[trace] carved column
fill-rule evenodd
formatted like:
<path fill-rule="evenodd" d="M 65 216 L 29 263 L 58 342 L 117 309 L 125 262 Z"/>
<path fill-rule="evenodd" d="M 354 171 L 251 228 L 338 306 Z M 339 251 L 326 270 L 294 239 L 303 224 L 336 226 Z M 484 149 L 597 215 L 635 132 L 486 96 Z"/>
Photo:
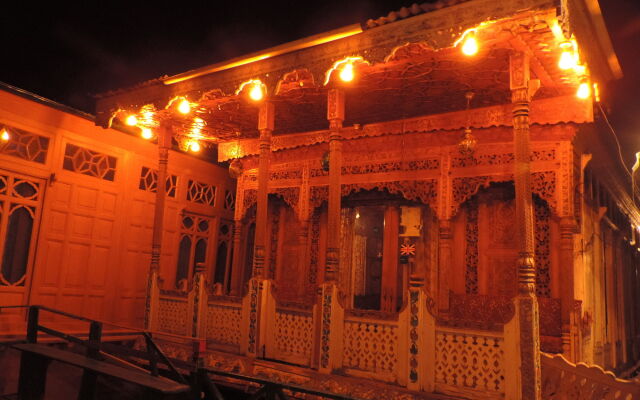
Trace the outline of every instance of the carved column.
<path fill-rule="evenodd" d="M 449 308 L 450 276 L 452 253 L 452 231 L 450 219 L 439 220 L 438 239 L 438 300 L 437 302 L 439 311 L 444 313 L 448 312 Z"/>
<path fill-rule="evenodd" d="M 530 164 L 530 154 L 529 109 L 531 98 L 539 86 L 539 81 L 530 80 L 529 57 L 527 53 L 513 52 L 510 58 L 510 80 L 512 96 L 515 164 L 516 220 L 518 247 L 519 251 L 517 264 L 518 272 L 518 294 L 515 299 L 517 326 L 516 333 L 519 337 L 520 377 L 518 386 L 519 398 L 534 400 L 541 399 L 540 351 L 539 336 L 539 312 L 535 289 L 534 244 L 534 227 Z"/>
<path fill-rule="evenodd" d="M 244 273 L 242 251 L 243 253 L 242 239 L 244 208 L 244 174 L 237 178 L 236 189 L 236 203 L 234 214 L 234 223 L 232 243 L 232 259 L 230 283 L 230 287 L 229 294 L 236 297 L 242 293 L 242 277 Z"/>
<path fill-rule="evenodd" d="M 267 238 L 268 238 L 267 225 L 268 191 L 271 137 L 274 127 L 274 107 L 272 103 L 268 102 L 264 102 L 260 107 L 259 114 L 258 128 L 260 132 L 259 147 L 260 151 L 259 155 L 258 178 L 257 204 L 256 223 L 254 255 L 253 270 L 253 276 L 259 278 L 265 277 L 265 262 Z"/>
<path fill-rule="evenodd" d="M 340 225 L 341 207 L 341 177 L 342 155 L 341 130 L 344 117 L 344 92 L 339 89 L 330 89 L 328 95 L 328 102 L 327 117 L 330 123 L 329 144 L 329 179 L 328 202 L 328 224 L 327 247 L 325 281 L 330 282 L 334 282 L 337 278 L 339 267 Z"/>
<path fill-rule="evenodd" d="M 172 132 L 170 127 L 163 124 L 161 124 L 158 130 L 158 145 L 159 155 L 154 212 L 150 269 L 148 277 L 147 292 L 145 308 L 145 327 L 149 329 L 157 324 L 152 316 L 157 315 L 157 310 L 159 298 L 158 293 L 153 293 L 159 291 L 159 284 L 158 280 L 159 276 L 162 239 L 163 232 L 166 190 L 166 184 L 169 150 L 171 147 Z"/>

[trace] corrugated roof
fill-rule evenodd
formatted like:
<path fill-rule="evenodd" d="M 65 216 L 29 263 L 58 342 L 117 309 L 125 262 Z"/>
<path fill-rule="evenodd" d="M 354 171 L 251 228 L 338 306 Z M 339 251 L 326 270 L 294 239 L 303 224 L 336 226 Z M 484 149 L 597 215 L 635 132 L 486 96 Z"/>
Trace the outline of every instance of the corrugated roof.
<path fill-rule="evenodd" d="M 470 0 L 441 0 L 434 2 L 427 2 L 420 4 L 415 3 L 408 7 L 403 7 L 397 11 L 392 11 L 386 16 L 375 19 L 371 19 L 367 20 L 364 26 L 365 29 L 369 29 L 397 21 L 421 14 L 426 13 L 455 5 L 469 1 Z"/>

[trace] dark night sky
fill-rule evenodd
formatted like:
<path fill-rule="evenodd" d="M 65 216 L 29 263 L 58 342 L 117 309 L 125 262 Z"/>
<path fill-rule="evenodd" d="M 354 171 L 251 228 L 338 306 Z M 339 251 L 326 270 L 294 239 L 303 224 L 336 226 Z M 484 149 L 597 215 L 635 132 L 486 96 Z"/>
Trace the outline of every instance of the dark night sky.
<path fill-rule="evenodd" d="M 368 1 L 364 0 L 276 1 L 218 1 L 126 2 L 93 0 L 78 4 L 59 2 L 44 6 L 26 0 L 10 13 L 4 12 L 0 18 L 0 81 L 7 83 L 88 112 L 94 112 L 92 94 L 128 86 L 144 80 L 177 73 L 346 25 L 385 15 L 389 12 L 411 4 L 411 0 Z M 622 80 L 604 85 L 603 92 L 615 128 L 623 138 L 623 146 L 633 152 L 640 150 L 640 56 L 640 0 L 600 0 L 607 25 L 625 75 Z"/>

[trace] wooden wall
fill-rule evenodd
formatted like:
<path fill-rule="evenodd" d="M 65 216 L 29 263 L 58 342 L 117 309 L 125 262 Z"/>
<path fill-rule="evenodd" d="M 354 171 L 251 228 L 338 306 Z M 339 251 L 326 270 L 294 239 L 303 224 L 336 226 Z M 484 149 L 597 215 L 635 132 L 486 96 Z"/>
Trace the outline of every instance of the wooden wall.
<path fill-rule="evenodd" d="M 0 175 L 24 178 L 38 185 L 37 209 L 26 278 L 23 285 L 0 285 L 0 304 L 42 304 L 85 316 L 131 325 L 139 325 L 144 311 L 146 276 L 149 266 L 154 194 L 147 185 L 140 183 L 143 167 L 157 170 L 157 146 L 140 138 L 111 129 L 106 130 L 94 125 L 92 120 L 0 90 L 0 125 L 9 127 L 13 139 L 27 140 L 34 135 L 48 139 L 45 162 L 29 160 L 0 146 Z M 167 199 L 161 266 L 161 275 L 165 288 L 174 288 L 178 247 L 183 210 L 210 220 L 208 232 L 207 265 L 212 275 L 215 262 L 220 219 L 233 220 L 233 208 L 225 198 L 227 194 L 233 195 L 235 184 L 224 168 L 178 152 L 170 152 L 169 173 L 177 177 L 175 196 Z M 19 329 L 23 320 L 17 316 L 12 317 L 5 312 L 0 317 L 0 332 Z M 211 205 L 199 195 L 198 187 L 190 180 L 215 188 L 215 198 Z"/>

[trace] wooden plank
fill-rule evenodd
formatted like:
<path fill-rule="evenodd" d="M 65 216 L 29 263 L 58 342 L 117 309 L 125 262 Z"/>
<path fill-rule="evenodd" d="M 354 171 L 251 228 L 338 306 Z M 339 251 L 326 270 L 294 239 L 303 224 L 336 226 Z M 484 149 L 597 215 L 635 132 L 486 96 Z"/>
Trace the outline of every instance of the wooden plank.
<path fill-rule="evenodd" d="M 100 374 L 110 376 L 145 387 L 158 391 L 164 394 L 177 394 L 189 391 L 189 387 L 163 378 L 155 377 L 133 370 L 127 369 L 103 362 L 90 359 L 82 355 L 61 350 L 47 346 L 27 343 L 15 345 L 12 347 L 23 352 L 37 355 L 78 367 L 90 370 Z"/>

